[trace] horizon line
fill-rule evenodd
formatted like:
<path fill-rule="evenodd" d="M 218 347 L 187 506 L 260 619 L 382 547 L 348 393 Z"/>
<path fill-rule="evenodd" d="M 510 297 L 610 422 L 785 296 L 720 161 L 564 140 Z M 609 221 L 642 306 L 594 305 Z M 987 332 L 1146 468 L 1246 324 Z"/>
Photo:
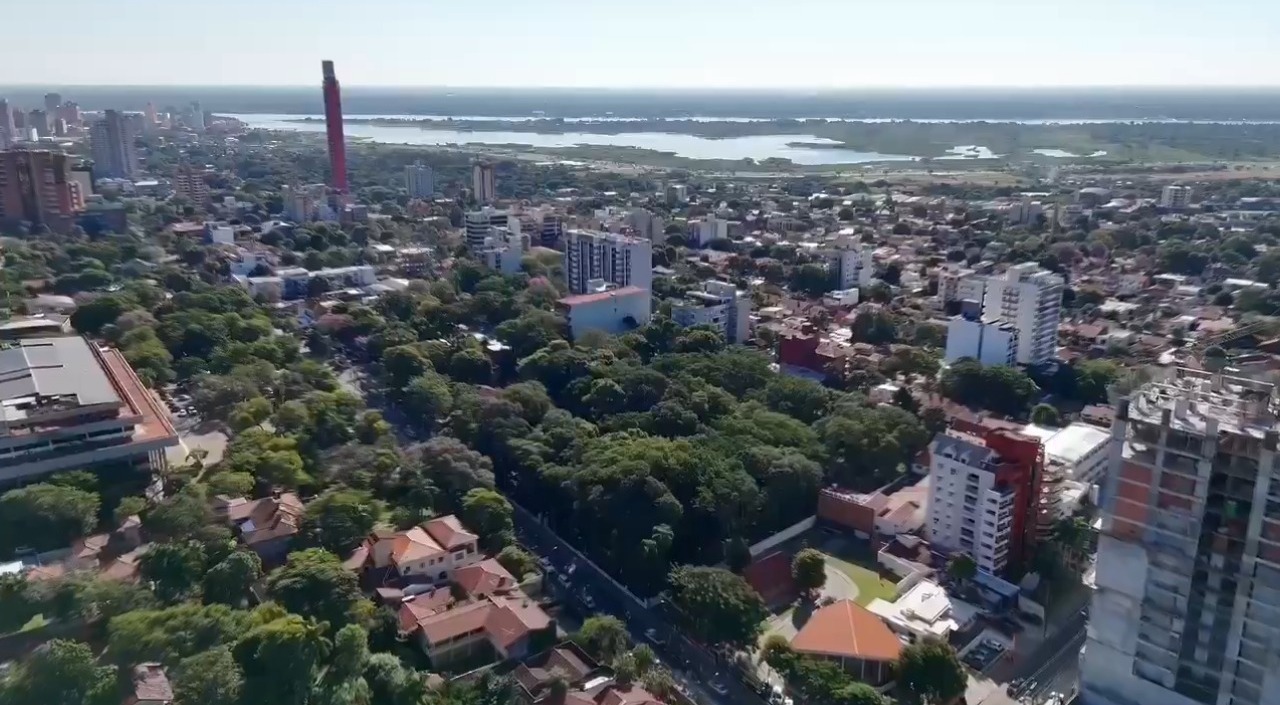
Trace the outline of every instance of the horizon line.
<path fill-rule="evenodd" d="M 1151 91 L 1159 90 L 1204 91 L 1243 90 L 1280 92 L 1280 84 L 1120 84 L 998 85 L 920 85 L 898 86 L 872 85 L 850 86 L 800 86 L 796 85 L 743 87 L 727 86 L 568 86 L 546 85 L 530 86 L 409 84 L 373 84 L 343 83 L 343 89 L 473 90 L 495 90 L 518 91 L 564 90 L 615 92 L 638 91 L 663 91 L 684 92 L 705 91 L 728 92 L 831 92 L 866 91 L 903 92 L 926 91 L 1004 90 L 1013 91 L 1093 90 L 1108 91 L 1122 90 Z M 319 80 L 314 84 L 307 83 L 269 84 L 148 83 L 82 83 L 0 83 L 0 89 L 41 89 L 97 88 L 101 89 L 144 88 L 259 89 L 311 89 L 321 84 Z"/>

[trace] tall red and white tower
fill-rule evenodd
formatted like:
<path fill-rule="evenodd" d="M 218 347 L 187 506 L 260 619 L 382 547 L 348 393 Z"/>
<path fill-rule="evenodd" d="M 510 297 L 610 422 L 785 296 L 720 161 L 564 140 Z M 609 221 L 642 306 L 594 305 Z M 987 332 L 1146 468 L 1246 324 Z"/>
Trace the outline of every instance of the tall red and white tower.
<path fill-rule="evenodd" d="M 323 79 L 323 94 L 328 148 L 331 170 L 330 186 L 340 193 L 348 193 L 348 186 L 345 153 L 345 142 L 341 102 L 340 87 L 335 75 L 333 62 L 325 59 L 322 63 Z"/>

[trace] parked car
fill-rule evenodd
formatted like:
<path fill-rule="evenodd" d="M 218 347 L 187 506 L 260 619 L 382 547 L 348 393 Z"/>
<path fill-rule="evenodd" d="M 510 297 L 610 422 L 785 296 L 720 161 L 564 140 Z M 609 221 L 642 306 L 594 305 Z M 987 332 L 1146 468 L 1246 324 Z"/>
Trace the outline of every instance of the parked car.
<path fill-rule="evenodd" d="M 713 691 L 722 696 L 728 695 L 728 687 L 723 681 L 718 678 L 713 678 L 709 683 L 709 685 Z"/>
<path fill-rule="evenodd" d="M 645 638 L 653 645 L 661 648 L 665 646 L 667 642 L 658 632 L 655 628 L 651 628 L 645 631 Z"/>

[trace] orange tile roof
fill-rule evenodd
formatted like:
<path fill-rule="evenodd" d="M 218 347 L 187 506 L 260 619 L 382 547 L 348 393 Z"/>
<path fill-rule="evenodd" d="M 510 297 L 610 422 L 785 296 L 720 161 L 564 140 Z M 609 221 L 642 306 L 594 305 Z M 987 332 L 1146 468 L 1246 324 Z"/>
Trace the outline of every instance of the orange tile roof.
<path fill-rule="evenodd" d="M 448 608 L 453 602 L 452 592 L 447 586 L 415 595 L 410 599 L 406 599 L 401 603 L 397 614 L 401 631 L 405 633 L 411 633 L 421 625 L 424 621 Z"/>
<path fill-rule="evenodd" d="M 793 639 L 791 645 L 798 652 L 825 656 L 855 658 L 864 661 L 894 662 L 901 655 L 902 645 L 898 638 L 877 616 L 850 600 L 842 600 L 815 611 Z"/>
<path fill-rule="evenodd" d="M 482 562 L 454 570 L 453 581 L 471 597 L 479 597 L 513 588 L 517 582 L 514 577 L 494 559 L 487 559 Z"/>
<path fill-rule="evenodd" d="M 616 685 L 604 691 L 598 699 L 599 705 L 664 705 L 661 700 L 642 688 L 634 685 L 626 686 Z"/>
<path fill-rule="evenodd" d="M 425 531 L 420 527 L 414 527 L 408 530 L 398 533 L 392 540 L 394 544 L 391 553 L 392 561 L 398 564 L 423 560 L 445 553 L 445 549 L 441 546 Z"/>
<path fill-rule="evenodd" d="M 453 550 L 469 543 L 478 541 L 478 536 L 468 531 L 453 514 L 429 520 L 425 525 L 426 532 L 446 549 Z"/>

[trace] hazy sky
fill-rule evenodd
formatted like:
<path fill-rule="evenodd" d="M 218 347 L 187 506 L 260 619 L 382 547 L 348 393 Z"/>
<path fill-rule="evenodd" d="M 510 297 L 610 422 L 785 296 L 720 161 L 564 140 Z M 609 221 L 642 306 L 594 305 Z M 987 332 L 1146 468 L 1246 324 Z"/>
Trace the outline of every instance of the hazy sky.
<path fill-rule="evenodd" d="M 1273 0 L 662 0 L 615 2 L 604 0 L 227 0 L 196 4 L 179 0 L 59 0 L 22 3 L 0 34 L 0 84 L 150 84 L 309 85 L 319 82 L 319 59 L 335 59 L 341 81 L 349 85 L 697 87 L 856 86 L 1280 85 L 1280 3 Z"/>

